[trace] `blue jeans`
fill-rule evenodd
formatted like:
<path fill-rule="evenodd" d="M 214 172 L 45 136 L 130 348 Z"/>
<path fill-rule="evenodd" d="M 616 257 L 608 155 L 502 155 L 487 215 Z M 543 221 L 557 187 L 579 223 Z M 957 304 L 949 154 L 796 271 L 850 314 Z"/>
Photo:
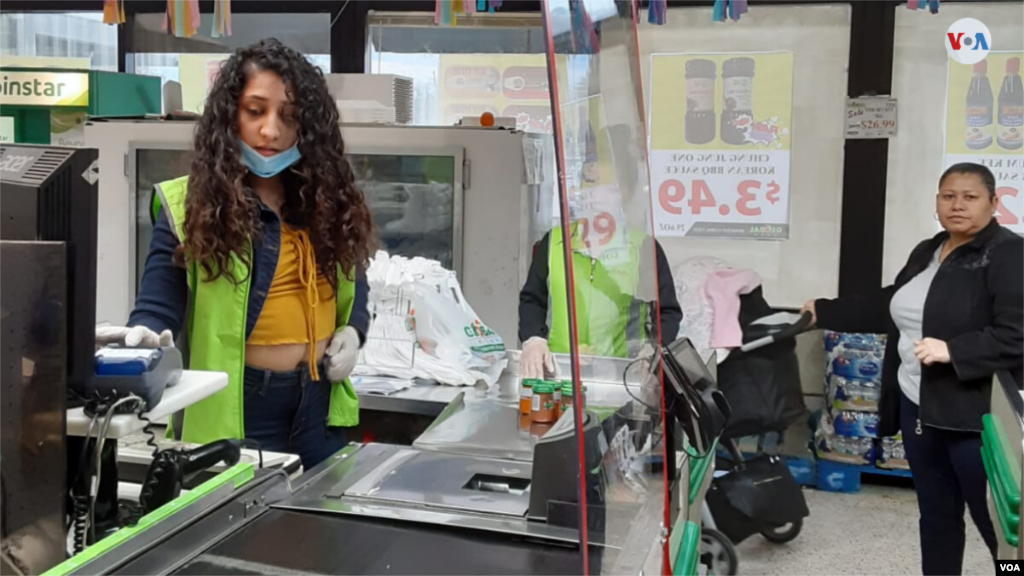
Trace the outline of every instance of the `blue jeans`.
<path fill-rule="evenodd" d="M 945 430 L 922 425 L 917 434 L 919 407 L 902 394 L 900 416 L 902 437 L 918 498 L 920 514 L 919 524 L 922 554 L 923 575 L 940 575 L 961 574 L 965 543 L 965 504 L 986 545 L 994 559 L 996 546 L 996 536 L 987 506 L 986 477 L 981 458 L 981 433 Z"/>
<path fill-rule="evenodd" d="M 285 372 L 274 372 L 247 367 L 243 373 L 245 438 L 257 441 L 263 450 L 295 454 L 299 455 L 304 469 L 308 470 L 343 448 L 346 444 L 344 429 L 336 427 L 328 427 L 327 423 L 331 385 L 326 379 L 313 381 L 308 367 Z M 326 372 L 322 366 L 317 368 L 322 375 Z"/>

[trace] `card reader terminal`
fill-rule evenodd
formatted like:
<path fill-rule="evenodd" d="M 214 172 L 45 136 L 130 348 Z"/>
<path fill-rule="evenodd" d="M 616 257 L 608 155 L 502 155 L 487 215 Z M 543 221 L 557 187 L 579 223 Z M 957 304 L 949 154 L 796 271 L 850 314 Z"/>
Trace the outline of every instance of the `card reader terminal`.
<path fill-rule="evenodd" d="M 183 364 L 180 351 L 174 347 L 168 347 L 152 349 L 111 347 L 107 347 L 96 351 L 94 376 L 89 384 L 89 395 L 111 396 L 122 397 L 131 393 L 142 399 L 146 406 L 145 410 L 150 411 L 158 405 L 162 398 L 165 388 L 177 384 L 181 377 Z"/>

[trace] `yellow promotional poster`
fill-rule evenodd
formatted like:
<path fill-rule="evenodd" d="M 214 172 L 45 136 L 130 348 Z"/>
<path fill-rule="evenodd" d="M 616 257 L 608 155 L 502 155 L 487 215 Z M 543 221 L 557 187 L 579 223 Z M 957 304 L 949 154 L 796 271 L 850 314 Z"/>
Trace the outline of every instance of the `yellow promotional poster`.
<path fill-rule="evenodd" d="M 85 126 L 87 115 L 85 111 L 75 110 L 51 110 L 50 115 L 50 145 L 69 147 L 85 147 Z"/>
<path fill-rule="evenodd" d="M 455 124 L 464 116 L 478 116 L 486 111 L 496 116 L 515 117 L 519 129 L 532 132 L 551 132 L 551 119 L 546 62 L 544 54 L 501 54 L 479 55 L 445 54 L 440 56 L 439 84 L 440 92 L 439 102 L 441 117 L 445 124 Z"/>
<path fill-rule="evenodd" d="M 656 54 L 651 56 L 650 162 L 656 232 L 663 236 L 692 236 L 781 240 L 789 237 L 789 182 L 792 111 L 793 64 L 791 52 L 752 53 Z"/>
<path fill-rule="evenodd" d="M 0 84 L 0 95 L 4 104 L 16 105 L 87 107 L 89 102 L 89 77 L 87 73 L 69 72 L 47 72 L 3 70 L 2 75 L 2 84 Z"/>
<path fill-rule="evenodd" d="M 0 143 L 15 143 L 15 117 L 3 116 L 5 117 L 0 117 Z"/>
<path fill-rule="evenodd" d="M 223 61 L 230 57 L 230 54 L 180 54 L 178 64 L 178 77 L 182 92 L 182 106 L 183 110 L 201 113 L 203 109 L 206 96 L 218 74 Z"/>
<path fill-rule="evenodd" d="M 993 52 L 973 66 L 948 61 L 945 130 L 945 166 L 966 162 L 980 163 L 990 168 L 995 176 L 1000 204 L 995 217 L 1000 223 L 1019 234 L 1024 234 L 1024 88 L 1021 77 L 1021 63 L 1024 58 L 1024 52 Z"/>

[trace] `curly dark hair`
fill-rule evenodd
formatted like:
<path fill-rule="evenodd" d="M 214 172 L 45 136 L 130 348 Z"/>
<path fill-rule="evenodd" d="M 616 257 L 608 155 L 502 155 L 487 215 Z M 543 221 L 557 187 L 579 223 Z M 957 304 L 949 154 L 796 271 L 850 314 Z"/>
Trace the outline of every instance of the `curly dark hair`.
<path fill-rule="evenodd" d="M 250 75 L 262 71 L 274 72 L 282 79 L 295 108 L 294 116 L 298 126 L 297 143 L 302 158 L 281 175 L 286 193 L 281 216 L 288 224 L 308 231 L 318 267 L 336 288 L 336 269 L 339 265 L 350 277 L 368 262 L 373 243 L 374 230 L 371 215 L 360 190 L 356 189 L 339 126 L 339 113 L 322 73 L 301 54 L 270 38 L 247 48 L 240 49 L 225 62 L 208 95 L 203 114 L 196 127 L 185 208 L 184 238 L 176 256 L 179 264 L 197 263 L 210 281 L 224 275 L 237 284 L 243 280 L 232 267 L 232 252 L 250 268 L 249 241 L 261 231 L 257 198 L 248 181 L 248 170 L 241 160 L 238 129 L 238 104 Z"/>

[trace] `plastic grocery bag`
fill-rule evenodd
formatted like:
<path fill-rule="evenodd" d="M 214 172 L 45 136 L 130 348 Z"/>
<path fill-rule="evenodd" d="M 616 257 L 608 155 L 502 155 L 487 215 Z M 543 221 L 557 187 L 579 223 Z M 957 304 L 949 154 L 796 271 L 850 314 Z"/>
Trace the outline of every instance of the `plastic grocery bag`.
<path fill-rule="evenodd" d="M 481 372 L 488 385 L 495 384 L 505 365 L 505 348 L 503 339 L 482 322 L 466 300 L 454 275 L 450 273 L 436 288 L 428 284 L 417 283 L 408 287 L 413 306 L 412 312 L 417 340 L 422 350 L 455 367 Z"/>
<path fill-rule="evenodd" d="M 496 382 L 506 364 L 503 340 L 480 320 L 464 297 L 454 273 L 445 269 L 436 261 L 418 257 L 411 259 L 379 252 L 371 262 L 366 274 L 369 285 L 369 306 L 373 314 L 373 320 L 354 373 L 358 375 L 382 375 L 396 378 L 435 380 L 441 384 L 471 386 L 482 380 L 490 385 Z"/>

